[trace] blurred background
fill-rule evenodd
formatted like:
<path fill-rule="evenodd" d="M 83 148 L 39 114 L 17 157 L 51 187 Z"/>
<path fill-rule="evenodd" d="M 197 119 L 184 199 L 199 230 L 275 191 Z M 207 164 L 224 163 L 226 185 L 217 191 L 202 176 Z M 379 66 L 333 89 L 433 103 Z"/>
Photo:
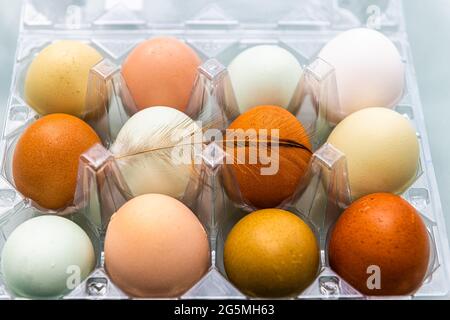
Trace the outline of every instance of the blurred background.
<path fill-rule="evenodd" d="M 450 0 L 432 0 L 428 1 L 420 0 L 403 0 L 409 38 L 412 49 L 426 121 L 427 129 L 442 203 L 447 223 L 447 231 L 450 231 L 450 99 Z M 18 0 L 0 0 L 0 118 L 3 122 L 3 111 L 6 106 L 9 93 L 12 69 L 19 26 L 20 9 L 22 1 Z M 365 1 L 360 4 L 364 5 Z"/>

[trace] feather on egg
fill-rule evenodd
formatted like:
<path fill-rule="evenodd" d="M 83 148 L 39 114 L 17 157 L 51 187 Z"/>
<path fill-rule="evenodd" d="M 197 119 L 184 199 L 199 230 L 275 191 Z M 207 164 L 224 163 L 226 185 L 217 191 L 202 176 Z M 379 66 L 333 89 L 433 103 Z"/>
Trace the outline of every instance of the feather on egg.
<path fill-rule="evenodd" d="M 132 197 L 148 193 L 159 193 L 178 198 L 182 197 L 191 178 L 195 178 L 194 171 L 194 144 L 189 142 L 194 135 L 201 133 L 201 129 L 193 120 L 183 113 L 173 108 L 158 106 L 142 110 L 131 117 L 122 128 L 110 150 L 115 156 L 124 177 L 132 193 Z M 178 149 L 186 152 L 181 157 L 175 153 Z"/>

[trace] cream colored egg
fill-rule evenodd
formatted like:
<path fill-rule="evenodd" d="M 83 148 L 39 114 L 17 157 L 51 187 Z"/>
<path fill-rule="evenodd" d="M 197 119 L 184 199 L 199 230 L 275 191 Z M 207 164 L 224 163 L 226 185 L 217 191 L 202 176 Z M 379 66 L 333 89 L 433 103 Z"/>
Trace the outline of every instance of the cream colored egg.
<path fill-rule="evenodd" d="M 148 193 L 159 193 L 179 198 L 183 195 L 194 172 L 194 148 L 190 139 L 185 139 L 201 132 L 201 128 L 190 118 L 182 112 L 170 107 L 151 107 L 140 111 L 132 116 L 123 126 L 111 148 L 111 152 L 115 155 L 120 169 L 133 195 L 136 196 Z"/>
<path fill-rule="evenodd" d="M 381 192 L 402 193 L 416 179 L 419 163 L 419 145 L 415 130 L 407 119 L 395 111 L 384 108 L 367 108 L 352 114 L 339 123 L 329 137 L 327 141 L 345 154 L 348 168 L 348 176 L 353 199 L 356 199 L 368 194 Z"/>
<path fill-rule="evenodd" d="M 327 117 L 330 122 L 337 123 L 350 114 L 361 109 L 369 107 L 379 107 L 392 108 L 402 99 L 405 83 L 405 67 L 399 52 L 391 40 L 378 31 L 365 28 L 358 28 L 341 33 L 327 44 L 319 53 L 319 57 L 332 66 L 335 72 L 337 93 L 338 99 L 329 103 L 327 110 Z"/>
<path fill-rule="evenodd" d="M 85 103 L 89 72 L 94 65 L 101 61 L 102 57 L 96 50 L 88 45 L 78 41 L 63 40 L 52 43 L 41 51 L 35 58 L 28 69 L 25 82 L 25 94 L 26 102 L 37 112 L 42 115 L 53 113 L 65 113 L 80 117 L 85 112 Z"/>

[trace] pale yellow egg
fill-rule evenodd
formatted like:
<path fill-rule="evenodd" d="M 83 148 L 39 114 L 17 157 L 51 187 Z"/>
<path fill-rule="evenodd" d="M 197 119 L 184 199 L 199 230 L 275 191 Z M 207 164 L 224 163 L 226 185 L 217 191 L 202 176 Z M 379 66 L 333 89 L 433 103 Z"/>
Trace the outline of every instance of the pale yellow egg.
<path fill-rule="evenodd" d="M 41 51 L 35 58 L 28 69 L 25 82 L 25 98 L 27 103 L 38 113 L 42 115 L 54 113 L 64 113 L 76 116 L 82 116 L 85 110 L 85 102 L 88 83 L 89 71 L 96 64 L 102 60 L 101 54 L 88 45 L 78 41 L 64 40 L 52 43 Z"/>

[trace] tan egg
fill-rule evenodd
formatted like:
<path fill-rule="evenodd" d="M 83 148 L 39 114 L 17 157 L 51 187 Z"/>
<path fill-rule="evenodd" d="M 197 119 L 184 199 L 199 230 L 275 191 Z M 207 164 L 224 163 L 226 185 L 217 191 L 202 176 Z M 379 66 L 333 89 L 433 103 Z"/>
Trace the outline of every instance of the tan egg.
<path fill-rule="evenodd" d="M 210 266 L 210 254 L 208 237 L 202 225 L 192 211 L 179 201 L 166 195 L 156 194 L 146 194 L 132 199 L 122 206 L 112 217 L 108 226 L 105 241 L 105 263 L 107 271 L 113 282 L 129 295 L 137 297 L 176 297 L 185 292 L 201 279 Z"/>
<path fill-rule="evenodd" d="M 54 113 L 65 113 L 80 117 L 85 111 L 85 103 L 89 72 L 92 67 L 103 59 L 101 54 L 88 45 L 78 41 L 63 40 L 52 43 L 41 51 L 35 58 L 28 69 L 25 81 L 25 94 L 26 102 L 38 113 L 42 115 Z"/>
<path fill-rule="evenodd" d="M 58 209 L 71 204 L 74 196 L 76 185 L 79 160 L 80 155 L 86 151 L 100 140 L 94 130 L 81 120 L 73 116 L 64 114 L 51 114 L 43 117 L 31 124 L 20 137 L 15 148 L 13 159 L 13 177 L 16 188 L 25 196 L 32 199 L 41 206 L 48 209 Z"/>
<path fill-rule="evenodd" d="M 243 292 L 251 296 L 264 297 L 285 297 L 298 294 L 311 284 L 317 274 L 319 265 L 319 250 L 317 240 L 311 229 L 302 219 L 290 212 L 278 209 L 265 209 L 251 213 L 238 222 L 233 228 L 227 238 L 224 249 L 224 264 L 227 275 L 230 281 Z"/>
<path fill-rule="evenodd" d="M 185 111 L 188 103 L 197 73 L 197 69 L 201 62 L 194 50 L 176 38 L 170 37 L 157 37 L 143 42 L 133 49 L 124 62 L 122 68 L 122 72 L 128 88 L 134 100 L 138 110 L 153 106 L 167 106 L 175 108 L 181 111 Z"/>

